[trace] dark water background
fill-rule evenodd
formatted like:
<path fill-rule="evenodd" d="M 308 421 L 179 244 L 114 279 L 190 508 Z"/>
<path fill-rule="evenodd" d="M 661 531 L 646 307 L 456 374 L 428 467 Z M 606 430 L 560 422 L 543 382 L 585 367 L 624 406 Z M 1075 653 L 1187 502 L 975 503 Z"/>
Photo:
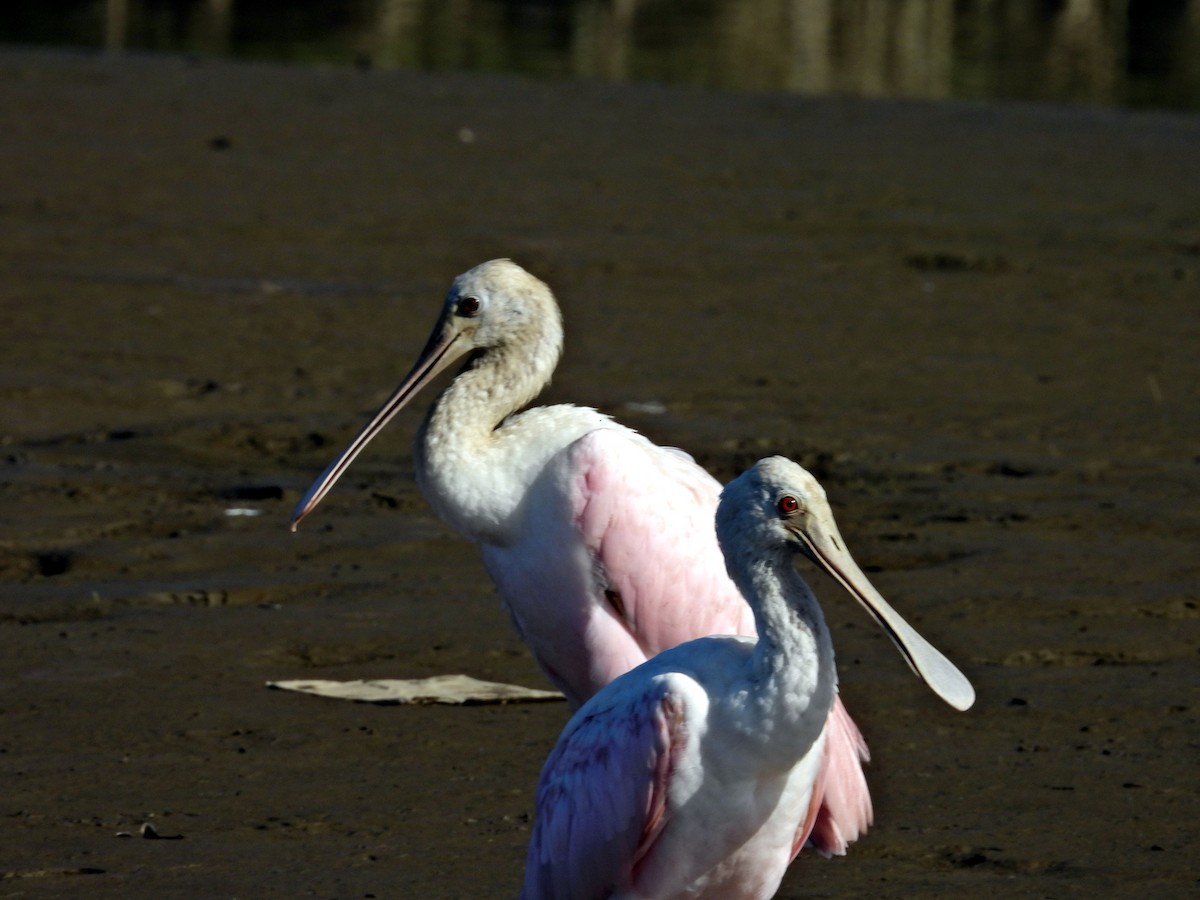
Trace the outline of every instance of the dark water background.
<path fill-rule="evenodd" d="M 1200 110 L 1200 4 L 1192 0 L 891 0 L 744 0 L 737 2 L 614 0 L 341 0 L 52 0 L 40 3 L 4 4 L 0 14 L 0 43 L 104 49 L 109 52 L 149 51 L 346 66 L 415 70 L 511 72 L 542 77 L 683 83 L 718 88 L 776 90 L 809 94 L 932 99 L 1009 100 Z"/>

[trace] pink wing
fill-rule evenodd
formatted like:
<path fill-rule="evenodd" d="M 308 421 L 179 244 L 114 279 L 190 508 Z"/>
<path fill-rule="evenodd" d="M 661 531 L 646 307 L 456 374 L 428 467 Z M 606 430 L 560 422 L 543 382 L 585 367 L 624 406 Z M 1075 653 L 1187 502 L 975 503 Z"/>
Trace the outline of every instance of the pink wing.
<path fill-rule="evenodd" d="M 659 447 L 634 433 L 616 429 L 601 429 L 589 433 L 570 447 L 571 467 L 575 478 L 573 504 L 579 534 L 593 558 L 609 606 L 648 658 L 690 639 L 717 634 L 756 634 L 751 610 L 729 579 L 715 533 L 714 521 L 721 485 L 684 453 Z"/>
<path fill-rule="evenodd" d="M 578 439 L 544 468 L 526 498 L 521 538 L 511 546 L 481 545 L 484 561 L 523 637 L 543 670 L 576 708 L 618 676 L 667 649 L 698 637 L 720 634 L 755 634 L 752 612 L 727 576 L 713 524 L 720 484 L 682 453 L 661 448 L 631 430 L 616 426 L 599 428 Z"/>
<path fill-rule="evenodd" d="M 673 677 L 626 679 L 581 709 L 567 726 L 543 768 L 539 781 L 535 824 L 527 856 L 523 900 L 602 900 L 629 884 L 636 867 L 664 826 L 667 781 L 680 753 L 685 732 L 684 700 L 672 687 Z"/>
<path fill-rule="evenodd" d="M 837 697 L 825 725 L 826 739 L 822 768 L 814 785 L 810 811 L 796 837 L 792 857 L 796 855 L 808 839 L 823 856 L 844 855 L 848 845 L 858 839 L 873 822 L 873 809 L 862 766 L 870 757 L 865 740 Z"/>

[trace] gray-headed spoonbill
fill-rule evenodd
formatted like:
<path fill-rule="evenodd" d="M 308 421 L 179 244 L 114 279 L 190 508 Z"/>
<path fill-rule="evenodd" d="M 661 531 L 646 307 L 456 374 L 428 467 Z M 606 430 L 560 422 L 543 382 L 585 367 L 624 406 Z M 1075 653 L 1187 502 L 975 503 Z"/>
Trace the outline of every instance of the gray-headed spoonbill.
<path fill-rule="evenodd" d="M 716 513 L 716 529 L 729 572 L 754 612 L 759 638 L 732 636 L 700 638 L 666 651 L 609 684 L 574 714 L 545 764 L 539 782 L 535 823 L 528 854 L 523 900 L 598 900 L 602 898 L 764 900 L 775 895 L 786 868 L 812 832 L 827 785 L 824 761 L 827 719 L 836 695 L 837 675 L 830 635 L 815 597 L 792 565 L 793 553 L 802 553 L 826 571 L 863 604 L 894 641 L 915 672 L 950 705 L 962 710 L 973 704 L 974 690 L 960 671 L 910 627 L 873 588 L 845 548 L 819 483 L 801 467 L 781 456 L 763 460 L 728 485 Z"/>

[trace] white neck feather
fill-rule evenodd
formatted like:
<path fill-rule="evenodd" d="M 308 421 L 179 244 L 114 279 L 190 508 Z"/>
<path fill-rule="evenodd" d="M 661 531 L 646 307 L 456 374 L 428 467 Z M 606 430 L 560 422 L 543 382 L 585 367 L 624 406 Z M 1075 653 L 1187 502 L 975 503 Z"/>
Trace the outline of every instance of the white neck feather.
<path fill-rule="evenodd" d="M 422 492 L 442 519 L 474 542 L 504 545 L 512 540 L 517 524 L 514 520 L 532 483 L 554 454 L 605 419 L 594 411 L 568 406 L 543 407 L 519 413 L 548 383 L 561 352 L 562 334 L 557 314 L 536 320 L 539 324 L 504 345 L 478 351 L 432 406 L 415 438 L 416 477 Z"/>
<path fill-rule="evenodd" d="M 734 579 L 753 609 L 759 640 L 746 665 L 747 676 L 754 682 L 753 701 L 747 712 L 758 721 L 754 725 L 767 743 L 778 748 L 783 759 L 792 759 L 798 751 L 803 753 L 820 735 L 833 702 L 838 680 L 831 638 L 816 597 L 793 567 L 790 551 L 781 548 L 777 553 L 741 561 Z"/>

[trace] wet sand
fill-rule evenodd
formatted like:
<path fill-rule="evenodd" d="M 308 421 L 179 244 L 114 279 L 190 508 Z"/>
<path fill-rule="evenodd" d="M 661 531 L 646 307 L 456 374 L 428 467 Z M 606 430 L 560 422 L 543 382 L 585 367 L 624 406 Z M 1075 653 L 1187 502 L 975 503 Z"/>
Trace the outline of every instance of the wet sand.
<path fill-rule="evenodd" d="M 800 857 L 779 897 L 1191 897 L 1197 893 L 1200 424 L 1200 117 L 1095 110 L 867 102 L 470 77 L 408 75 L 0 52 L 0 97 L 6 122 L 0 171 L 3 518 L 0 522 L 0 897 L 514 897 L 519 886 L 537 772 L 565 719 L 565 706 L 380 708 L 267 690 L 268 679 L 414 677 L 450 672 L 538 686 L 545 684 L 509 625 L 474 550 L 435 519 L 413 485 L 410 442 L 420 411 L 401 415 L 296 536 L 285 529 L 291 504 L 407 369 L 454 274 L 484 259 L 510 255 L 553 285 L 567 317 L 567 355 L 545 400 L 597 405 L 663 443 L 684 447 L 724 480 L 765 454 L 784 453 L 810 466 L 826 484 L 845 538 L 884 594 L 974 679 L 980 702 L 964 715 L 938 703 L 848 597 L 814 578 L 834 634 L 846 703 L 870 741 L 877 826 L 841 860 Z"/>

